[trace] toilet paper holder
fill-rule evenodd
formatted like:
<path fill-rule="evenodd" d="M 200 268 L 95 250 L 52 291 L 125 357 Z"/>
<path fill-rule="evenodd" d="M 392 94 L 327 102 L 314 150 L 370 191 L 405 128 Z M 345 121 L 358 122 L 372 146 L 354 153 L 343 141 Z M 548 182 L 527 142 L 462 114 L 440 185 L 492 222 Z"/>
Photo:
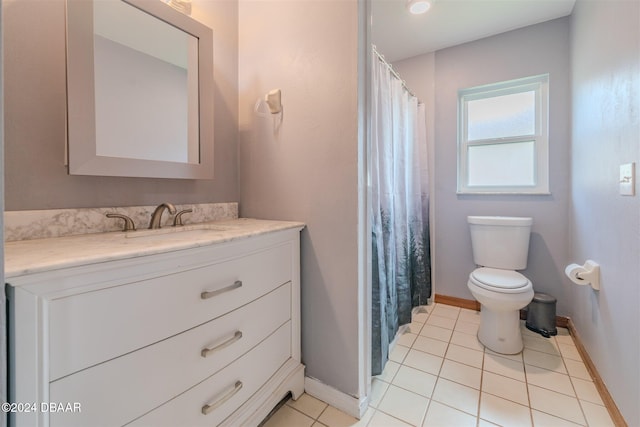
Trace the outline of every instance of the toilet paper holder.
<path fill-rule="evenodd" d="M 600 290 L 600 268 L 599 264 L 591 260 L 587 260 L 583 266 L 576 264 L 570 264 L 565 269 L 566 276 L 574 283 L 581 285 L 590 285 L 595 290 Z"/>

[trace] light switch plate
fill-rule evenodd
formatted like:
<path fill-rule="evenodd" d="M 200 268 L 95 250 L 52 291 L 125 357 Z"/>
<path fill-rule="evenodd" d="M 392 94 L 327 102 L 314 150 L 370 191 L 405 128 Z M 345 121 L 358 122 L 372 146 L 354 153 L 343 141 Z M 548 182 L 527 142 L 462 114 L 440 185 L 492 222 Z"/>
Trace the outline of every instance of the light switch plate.
<path fill-rule="evenodd" d="M 620 195 L 629 196 L 635 196 L 635 163 L 628 163 L 626 164 L 620 165 L 620 169 L 619 190 Z"/>

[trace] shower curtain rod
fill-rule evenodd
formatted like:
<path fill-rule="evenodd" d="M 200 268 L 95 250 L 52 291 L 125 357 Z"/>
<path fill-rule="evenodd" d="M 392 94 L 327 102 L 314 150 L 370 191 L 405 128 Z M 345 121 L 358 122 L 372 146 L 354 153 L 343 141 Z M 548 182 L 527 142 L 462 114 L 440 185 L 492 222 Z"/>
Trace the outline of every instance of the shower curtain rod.
<path fill-rule="evenodd" d="M 406 84 L 405 80 L 401 78 L 399 74 L 394 70 L 392 65 L 388 62 L 386 60 L 382 54 L 378 52 L 376 46 L 372 45 L 373 51 L 380 61 L 384 63 L 395 78 L 396 77 L 400 81 L 404 89 L 413 97 L 418 98 L 418 102 L 420 102 L 419 98 L 410 90 Z"/>

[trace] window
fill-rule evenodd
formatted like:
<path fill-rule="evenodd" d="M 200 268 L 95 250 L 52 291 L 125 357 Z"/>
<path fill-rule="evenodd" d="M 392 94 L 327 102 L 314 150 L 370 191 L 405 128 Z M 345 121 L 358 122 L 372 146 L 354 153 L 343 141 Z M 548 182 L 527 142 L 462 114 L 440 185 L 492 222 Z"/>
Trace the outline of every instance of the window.
<path fill-rule="evenodd" d="M 525 194 L 549 194 L 548 161 L 548 74 L 460 90 L 458 96 L 459 119 L 458 138 L 458 193 L 502 193 Z"/>

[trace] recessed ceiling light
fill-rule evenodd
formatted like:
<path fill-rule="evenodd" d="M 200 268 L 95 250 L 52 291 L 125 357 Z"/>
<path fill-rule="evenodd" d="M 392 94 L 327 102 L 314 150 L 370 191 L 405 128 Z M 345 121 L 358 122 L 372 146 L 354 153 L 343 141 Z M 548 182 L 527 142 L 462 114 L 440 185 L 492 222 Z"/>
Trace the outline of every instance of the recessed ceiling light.
<path fill-rule="evenodd" d="M 426 13 L 430 9 L 431 5 L 431 1 L 425 0 L 408 0 L 407 7 L 412 14 L 421 14 Z"/>

